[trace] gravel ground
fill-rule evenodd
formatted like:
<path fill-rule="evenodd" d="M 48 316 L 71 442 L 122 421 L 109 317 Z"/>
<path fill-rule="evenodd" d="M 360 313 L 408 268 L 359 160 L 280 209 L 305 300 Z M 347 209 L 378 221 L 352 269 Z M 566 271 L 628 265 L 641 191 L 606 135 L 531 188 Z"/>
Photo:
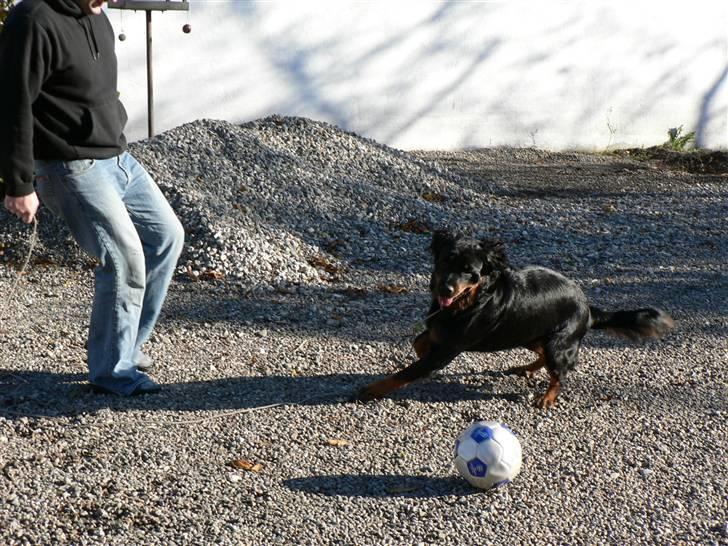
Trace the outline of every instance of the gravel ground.
<path fill-rule="evenodd" d="M 161 320 L 146 350 L 159 363 L 153 377 L 165 386 L 159 395 L 129 399 L 92 394 L 86 385 L 84 342 L 90 308 L 93 262 L 80 253 L 61 224 L 42 210 L 32 260 L 20 282 L 15 274 L 29 250 L 30 229 L 0 211 L 0 541 L 4 544 L 620 544 L 728 544 L 727 482 L 728 344 L 728 179 L 725 174 L 693 175 L 617 156 L 502 148 L 462 152 L 401 152 L 311 120 L 273 117 L 240 126 L 209 120 L 193 122 L 131 147 L 157 179 L 186 226 L 188 243 Z M 429 230 L 449 225 L 503 240 L 515 265 L 540 264 L 558 269 L 579 282 L 594 304 L 611 309 L 656 304 L 673 314 L 678 326 L 665 339 L 639 346 L 595 332 L 586 337 L 579 367 L 567 380 L 558 408 L 544 412 L 531 407 L 535 392 L 546 389 L 543 375 L 535 391 L 519 378 L 499 375 L 504 368 L 531 361 L 525 349 L 490 355 L 463 355 L 438 375 L 377 403 L 364 405 L 345 402 L 362 385 L 412 361 L 406 338 L 428 309 Z M 450 457 L 456 435 L 476 419 L 501 420 L 519 435 L 525 456 L 522 472 L 511 485 L 490 493 L 472 489 L 456 475 Z"/>

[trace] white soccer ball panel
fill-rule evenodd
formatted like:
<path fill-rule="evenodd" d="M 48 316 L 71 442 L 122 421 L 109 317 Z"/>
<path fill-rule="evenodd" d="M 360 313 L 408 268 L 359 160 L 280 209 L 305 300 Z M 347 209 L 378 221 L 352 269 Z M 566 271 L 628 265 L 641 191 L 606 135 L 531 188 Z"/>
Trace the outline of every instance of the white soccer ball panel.
<path fill-rule="evenodd" d="M 521 449 L 520 442 L 511 430 L 503 426 L 498 426 L 493 431 L 493 437 L 503 448 L 506 453 L 521 453 Z"/>
<path fill-rule="evenodd" d="M 458 446 L 457 455 L 467 461 L 474 459 L 477 455 L 478 445 L 470 436 L 464 438 L 460 441 Z"/>
<path fill-rule="evenodd" d="M 514 476 L 511 475 L 511 470 L 509 465 L 500 459 L 499 461 L 490 466 L 489 472 L 489 476 L 493 482 L 493 484 L 507 480 L 511 480 Z"/>
<path fill-rule="evenodd" d="M 493 437 L 501 447 L 503 452 L 502 461 L 509 469 L 509 479 L 513 479 L 519 472 L 522 464 L 522 449 L 518 438 L 507 428 L 500 426 L 493 432 Z"/>
<path fill-rule="evenodd" d="M 484 441 L 477 445 L 477 457 L 490 466 L 502 459 L 504 455 L 504 451 L 501 445 L 493 438 Z"/>

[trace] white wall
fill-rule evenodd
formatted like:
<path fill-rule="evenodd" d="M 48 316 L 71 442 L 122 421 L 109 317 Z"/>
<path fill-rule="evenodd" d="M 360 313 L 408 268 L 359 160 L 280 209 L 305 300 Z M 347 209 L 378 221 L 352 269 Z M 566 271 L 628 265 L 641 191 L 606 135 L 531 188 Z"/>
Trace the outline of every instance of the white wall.
<path fill-rule="evenodd" d="M 453 2 L 385 0 L 358 1 L 274 0 L 265 1 L 191 0 L 189 13 L 169 11 L 153 13 L 155 116 L 157 133 L 203 117 L 242 122 L 272 114 L 297 115 L 330 122 L 383 143 L 403 149 L 448 149 L 499 145 L 534 146 L 550 149 L 596 149 L 659 144 L 667 140 L 667 129 L 678 126 L 697 131 L 701 146 L 728 149 L 728 0 L 462 1 Z M 106 11 L 117 33 L 123 28 L 128 40 L 117 43 L 122 98 L 130 115 L 129 140 L 146 138 L 145 18 L 143 12 L 110 9 Z M 192 34 L 183 34 L 182 25 L 190 22 Z"/>

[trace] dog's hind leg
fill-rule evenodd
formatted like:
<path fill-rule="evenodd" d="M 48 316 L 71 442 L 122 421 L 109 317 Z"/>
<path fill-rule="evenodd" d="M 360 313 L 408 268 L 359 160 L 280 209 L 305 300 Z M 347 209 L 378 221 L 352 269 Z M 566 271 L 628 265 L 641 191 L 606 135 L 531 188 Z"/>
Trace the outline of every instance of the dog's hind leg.
<path fill-rule="evenodd" d="M 535 406 L 544 409 L 548 409 L 556 405 L 558 396 L 561 389 L 561 381 L 569 371 L 574 369 L 577 362 L 583 331 L 579 331 L 568 336 L 559 336 L 552 339 L 544 346 L 544 358 L 550 381 L 547 389 L 544 395 L 536 400 Z"/>

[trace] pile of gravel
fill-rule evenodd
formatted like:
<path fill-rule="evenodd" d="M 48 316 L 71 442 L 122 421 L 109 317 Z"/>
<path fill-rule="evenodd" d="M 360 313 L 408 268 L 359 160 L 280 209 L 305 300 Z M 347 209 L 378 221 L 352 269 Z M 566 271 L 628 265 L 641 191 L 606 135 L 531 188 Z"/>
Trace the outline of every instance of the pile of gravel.
<path fill-rule="evenodd" d="M 396 255 L 398 246 L 391 226 L 406 223 L 412 214 L 428 223 L 440 223 L 444 217 L 442 210 L 420 197 L 427 192 L 445 192 L 453 185 L 429 164 L 326 124 L 305 119 L 273 117 L 239 126 L 217 121 L 195 122 L 170 131 L 146 145 L 135 146 L 132 151 L 150 170 L 164 189 L 172 196 L 173 205 L 180 213 L 188 234 L 188 245 L 185 266 L 194 277 L 217 272 L 250 285 L 280 285 L 316 282 L 340 269 L 339 259 L 377 260 L 383 254 Z M 329 265 L 323 271 L 312 264 Z"/>
<path fill-rule="evenodd" d="M 340 279 L 344 260 L 375 265 L 386 255 L 389 266 L 399 271 L 414 271 L 413 264 L 401 247 L 434 227 L 445 225 L 456 215 L 459 223 L 468 223 L 474 207 L 487 208 L 490 201 L 479 192 L 459 187 L 459 178 L 433 163 L 341 130 L 328 124 L 307 119 L 275 116 L 241 125 L 209 120 L 196 121 L 176 128 L 147 141 L 130 145 L 130 151 L 147 168 L 168 197 L 186 229 L 187 243 L 180 265 L 180 274 L 193 278 L 224 279 L 241 282 L 251 290 L 272 286 L 283 287 Z M 84 260 L 73 248 L 63 224 L 43 213 L 39 218 L 43 259 L 55 263 Z M 0 244 L 18 240 L 17 226 L 4 222 L 0 234 Z M 6 253 L 6 259 L 17 259 L 22 252 Z"/>
<path fill-rule="evenodd" d="M 159 395 L 126 399 L 92 394 L 87 387 L 84 347 L 93 286 L 92 261 L 82 255 L 60 222 L 41 211 L 38 243 L 26 274 L 19 281 L 15 272 L 27 254 L 30 230 L 0 210 L 0 541 L 4 544 L 535 544 L 727 544 L 726 339 L 728 335 L 728 185 L 723 175 L 694 175 L 609 155 L 510 149 L 405 153 L 309 119 L 273 117 L 239 126 L 217 121 L 196 121 L 130 147 L 160 184 L 187 229 L 187 245 L 157 328 L 144 349 L 158 364 L 152 375 L 164 388 Z M 544 412 L 530 405 L 548 384 L 545 373 L 532 385 L 499 372 L 534 358 L 527 350 L 461 355 L 444 370 L 373 405 L 345 403 L 359 387 L 412 361 L 404 336 L 428 309 L 429 230 L 447 225 L 504 240 L 513 263 L 553 266 L 577 281 L 594 304 L 613 309 L 659 304 L 675 317 L 678 327 L 664 339 L 639 346 L 595 332 L 586 336 L 577 370 L 567 378 L 556 409 Z M 525 454 L 522 472 L 510 486 L 486 494 L 472 489 L 453 471 L 451 456 L 455 436 L 476 419 L 502 420 L 518 433 Z"/>

